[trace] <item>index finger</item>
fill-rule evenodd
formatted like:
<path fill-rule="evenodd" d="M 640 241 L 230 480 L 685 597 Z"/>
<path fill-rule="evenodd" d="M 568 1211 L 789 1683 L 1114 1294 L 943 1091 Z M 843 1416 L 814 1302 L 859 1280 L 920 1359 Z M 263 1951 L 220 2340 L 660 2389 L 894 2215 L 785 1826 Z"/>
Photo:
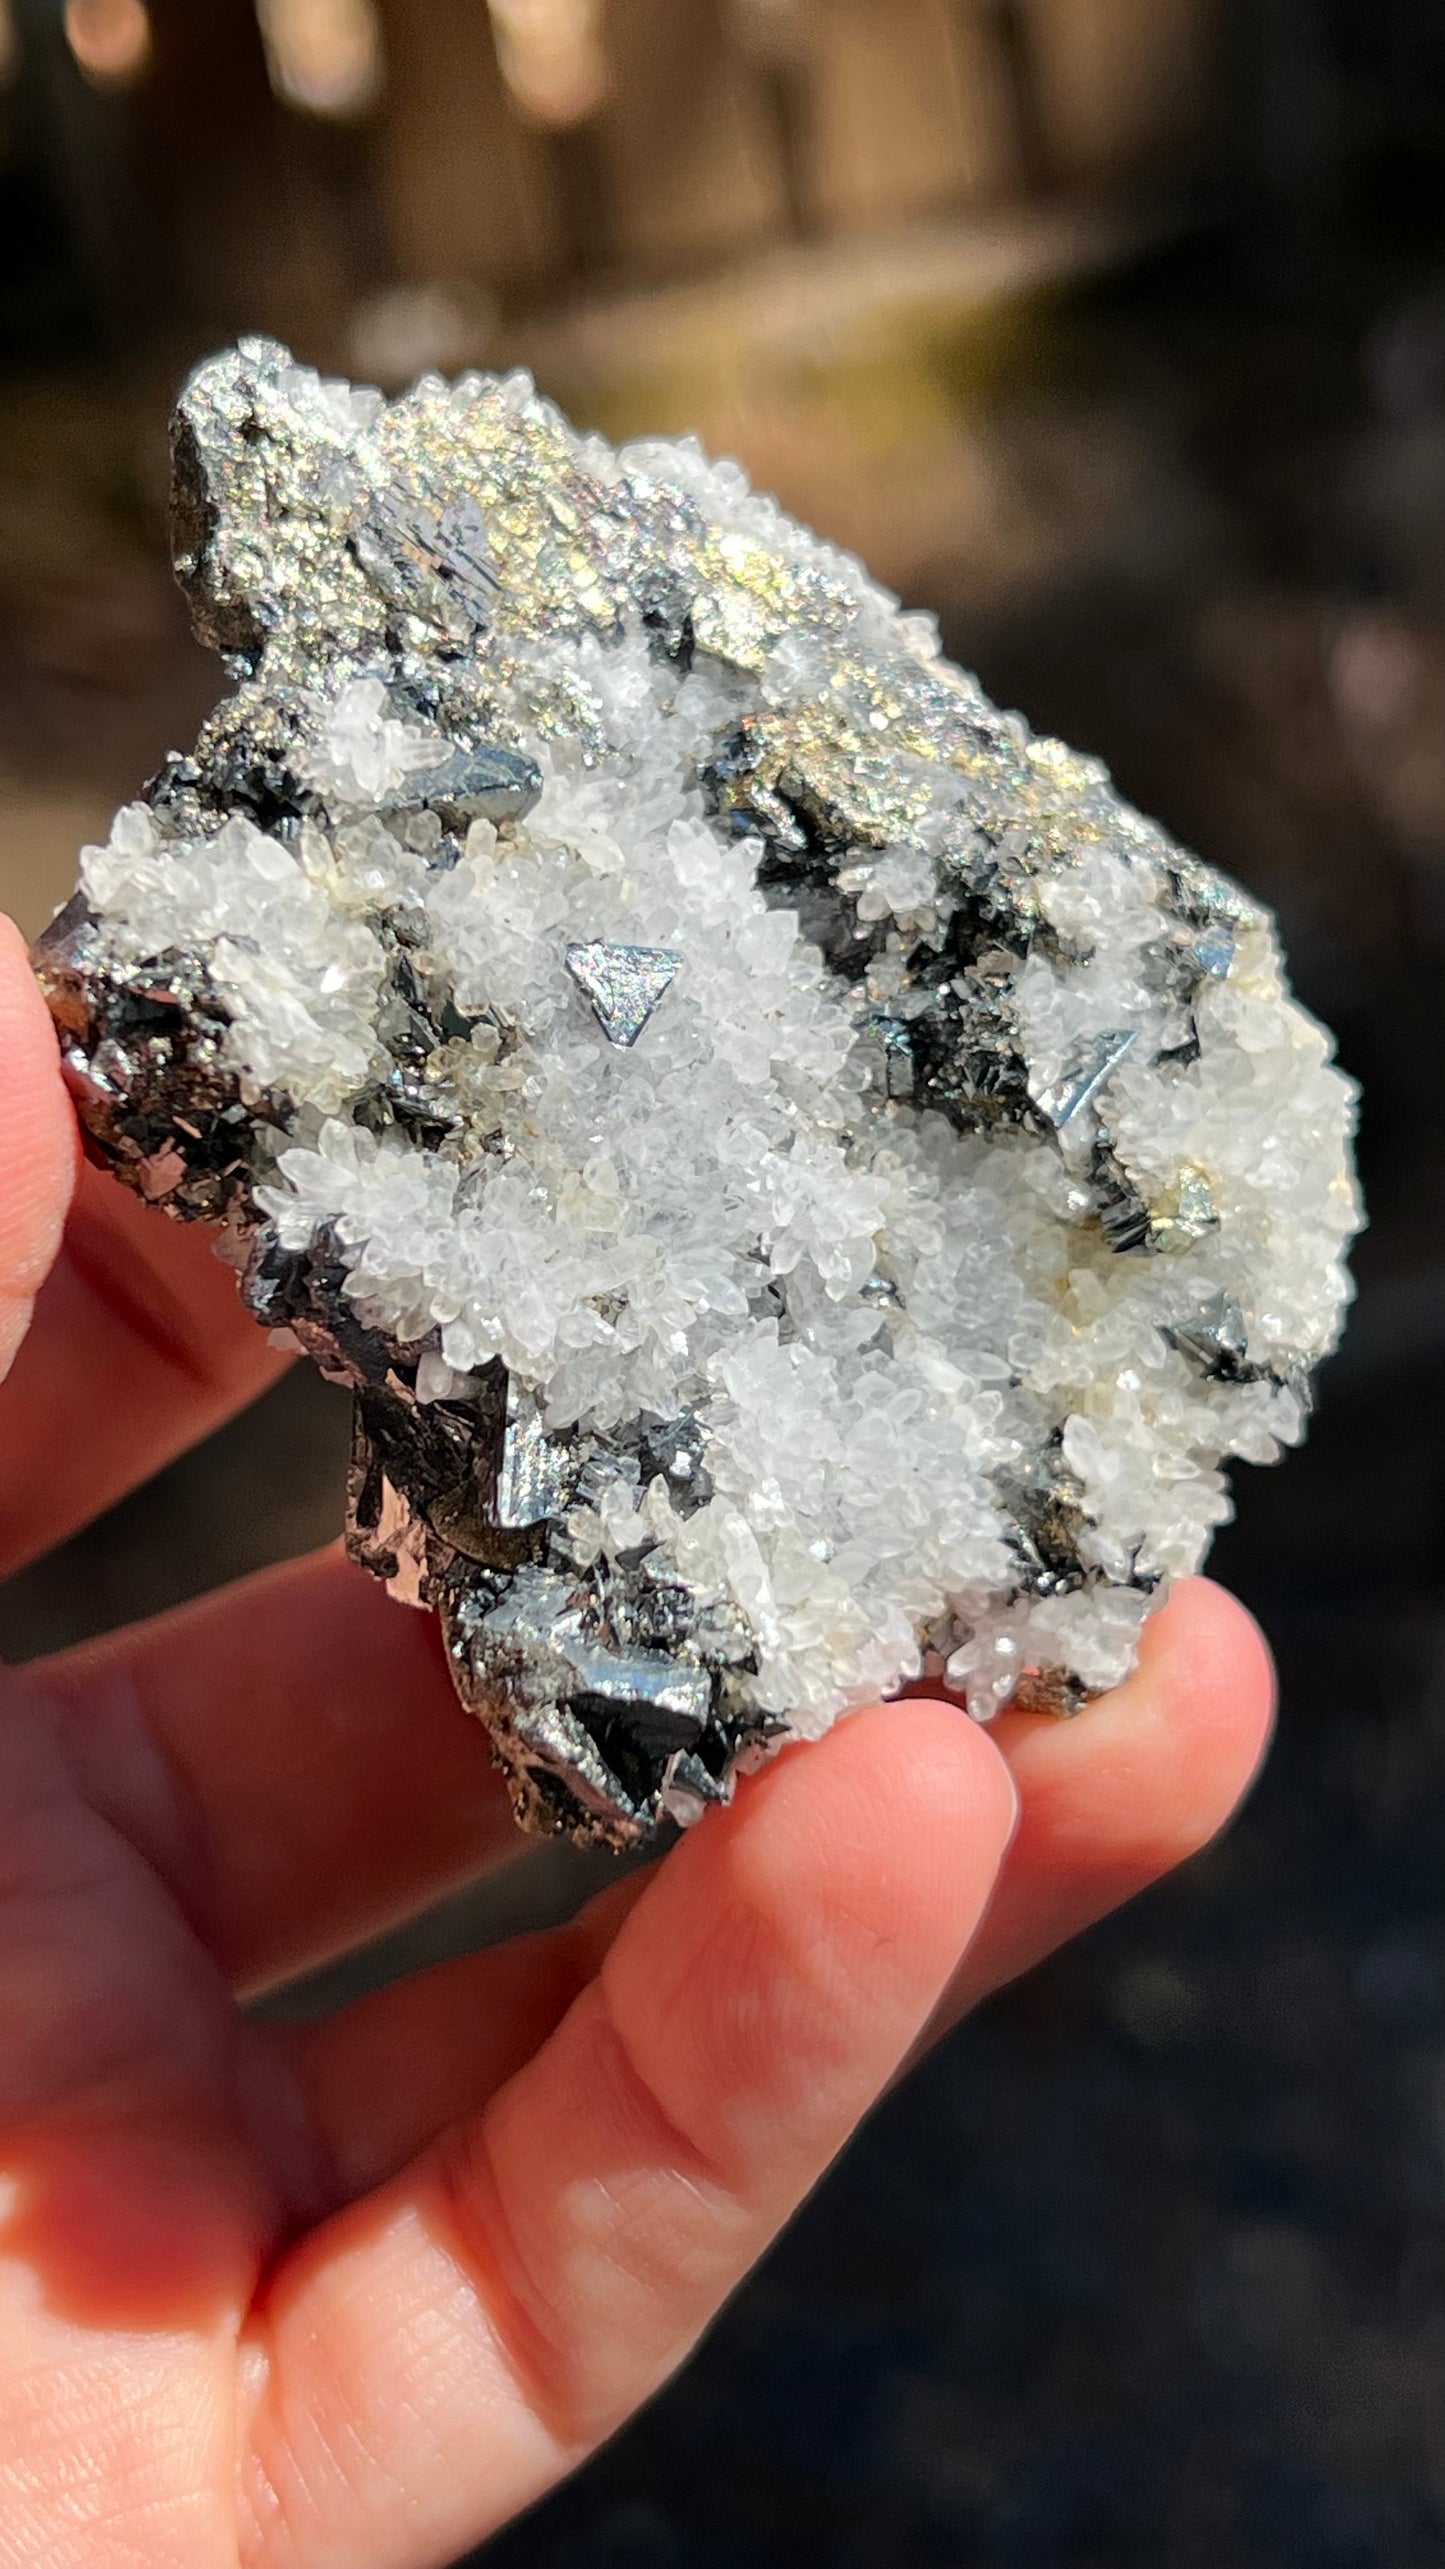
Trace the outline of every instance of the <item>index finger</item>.
<path fill-rule="evenodd" d="M 389 2569 L 448 2558 L 534 2499 L 660 2385 L 818 2177 L 896 2067 L 980 1921 L 1014 1820 L 1014 1797 L 1005 1764 L 982 1732 L 946 1705 L 903 1703 L 861 1714 L 742 1785 L 732 1809 L 711 1813 L 650 1878 L 593 1978 L 534 2056 L 494 2096 L 385 2185 L 317 2230 L 275 2271 L 244 2342 L 241 2481 L 254 2548 L 278 2569 Z"/>

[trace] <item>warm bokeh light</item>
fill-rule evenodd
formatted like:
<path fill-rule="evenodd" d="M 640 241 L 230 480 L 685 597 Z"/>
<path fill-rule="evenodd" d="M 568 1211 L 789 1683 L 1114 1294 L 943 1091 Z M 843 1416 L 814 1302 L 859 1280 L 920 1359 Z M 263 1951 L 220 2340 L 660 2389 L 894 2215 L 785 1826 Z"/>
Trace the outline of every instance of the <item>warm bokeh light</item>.
<path fill-rule="evenodd" d="M 0 87 L 4 86 L 18 71 L 20 59 L 20 42 L 11 0 L 0 0 Z"/>
<path fill-rule="evenodd" d="M 287 103 L 315 115 L 345 120 L 362 114 L 374 103 L 383 82 L 382 34 L 373 0 L 257 0 L 257 11 L 274 89 Z"/>
<path fill-rule="evenodd" d="M 596 113 L 608 97 L 609 74 L 602 42 L 598 0 L 488 0 L 496 35 L 498 58 L 507 87 L 519 109 L 532 120 L 555 128 L 579 124 Z"/>
<path fill-rule="evenodd" d="M 734 34 L 745 56 L 764 64 L 788 64 L 801 57 L 806 47 L 806 32 L 799 0 L 731 0 L 731 17 Z"/>
<path fill-rule="evenodd" d="M 89 80 L 102 87 L 125 87 L 141 76 L 151 54 L 151 22 L 144 0 L 66 0 L 64 23 L 67 40 L 78 66 Z"/>
<path fill-rule="evenodd" d="M 352 372 L 388 390 L 402 389 L 430 369 L 449 375 L 486 362 L 500 321 L 497 298 L 472 280 L 434 281 L 392 284 L 364 298 L 352 313 L 349 334 Z"/>

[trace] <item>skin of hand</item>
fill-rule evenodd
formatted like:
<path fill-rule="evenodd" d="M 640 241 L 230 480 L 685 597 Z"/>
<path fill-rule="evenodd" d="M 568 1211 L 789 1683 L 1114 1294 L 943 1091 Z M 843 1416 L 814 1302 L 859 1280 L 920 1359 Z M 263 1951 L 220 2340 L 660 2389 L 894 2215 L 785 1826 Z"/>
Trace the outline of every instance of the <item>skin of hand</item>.
<path fill-rule="evenodd" d="M 515 1854 L 519 1842 L 475 1728 L 456 1707 L 431 1618 L 402 1612 L 332 1549 L 0 1680 L 0 2560 L 84 2569 L 430 2569 L 506 2522 L 608 2436 L 671 2374 L 914 2048 L 936 2028 L 1208 1841 L 1233 1809 L 1261 1758 L 1271 1716 L 1270 1664 L 1250 1619 L 1209 1583 L 1186 1582 L 1149 1628 L 1137 1674 L 1072 1724 L 1009 1715 L 988 1732 L 924 1694 L 853 1716 L 819 1745 L 785 1753 L 647 1875 L 618 1884 L 570 1927 L 444 1966 L 305 2027 L 249 2020 L 239 2004 Z M 279 1366 L 202 1237 L 161 1221 L 79 1162 L 51 1030 L 16 930 L 0 931 L 0 1563 L 11 1569 L 54 1544 L 263 1389 Z"/>

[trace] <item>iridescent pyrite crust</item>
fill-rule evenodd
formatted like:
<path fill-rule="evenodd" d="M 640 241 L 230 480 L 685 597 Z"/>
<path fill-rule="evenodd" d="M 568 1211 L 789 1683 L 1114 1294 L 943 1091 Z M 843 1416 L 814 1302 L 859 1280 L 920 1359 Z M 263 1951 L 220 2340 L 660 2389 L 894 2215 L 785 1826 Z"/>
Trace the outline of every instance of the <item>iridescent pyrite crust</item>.
<path fill-rule="evenodd" d="M 727 1795 L 737 1768 L 919 1672 L 945 1671 L 984 1716 L 1009 1698 L 1065 1712 L 1129 1669 L 1143 1620 L 1228 1511 L 1221 1459 L 1269 1460 L 1302 1433 L 1311 1369 L 1337 1336 L 1358 1209 L 1348 1158 L 1353 1098 L 1321 1029 L 1289 1000 L 1269 915 L 1120 801 L 1099 764 L 1031 734 L 939 656 L 934 629 L 688 442 L 622 449 L 574 434 L 524 377 L 425 380 L 399 401 L 318 379 L 271 342 L 247 341 L 192 377 L 174 425 L 176 569 L 236 688 L 118 820 L 37 956 L 90 1146 L 151 1203 L 225 1224 L 250 1309 L 355 1393 L 349 1546 L 397 1594 L 438 1612 L 461 1698 L 483 1718 L 525 1823 L 626 1845 Z"/>

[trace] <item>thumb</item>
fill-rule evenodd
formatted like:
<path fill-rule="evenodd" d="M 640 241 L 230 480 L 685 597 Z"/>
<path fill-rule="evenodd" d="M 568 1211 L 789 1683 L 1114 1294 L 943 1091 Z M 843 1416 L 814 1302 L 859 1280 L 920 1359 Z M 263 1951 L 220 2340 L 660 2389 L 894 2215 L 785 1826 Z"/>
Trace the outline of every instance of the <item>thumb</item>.
<path fill-rule="evenodd" d="M 74 1122 L 61 1074 L 58 1049 L 48 1010 L 30 970 L 25 944 L 13 922 L 0 916 L 0 1179 L 0 1379 L 8 1370 L 28 1326 L 34 1299 L 54 1260 L 75 1179 L 77 1150 Z"/>

